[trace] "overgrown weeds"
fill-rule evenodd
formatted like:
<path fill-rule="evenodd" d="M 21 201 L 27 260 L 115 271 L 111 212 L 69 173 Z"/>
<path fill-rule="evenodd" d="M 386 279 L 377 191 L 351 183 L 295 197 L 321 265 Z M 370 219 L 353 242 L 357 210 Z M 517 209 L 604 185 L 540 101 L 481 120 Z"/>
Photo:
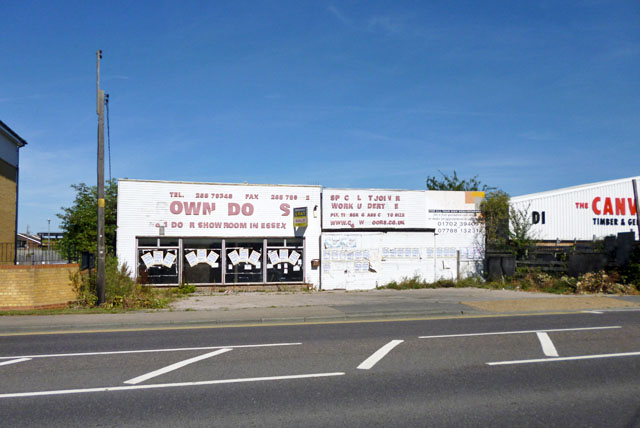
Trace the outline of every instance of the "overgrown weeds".
<path fill-rule="evenodd" d="M 377 288 L 384 288 L 400 290 L 412 289 L 437 288 L 451 288 L 455 287 L 459 288 L 466 287 L 480 287 L 485 284 L 479 278 L 467 278 L 456 281 L 451 279 L 440 279 L 434 282 L 430 282 L 426 280 L 419 275 L 415 275 L 412 277 L 404 277 L 399 281 L 392 281 L 384 286 Z"/>
<path fill-rule="evenodd" d="M 614 273 L 598 272 L 585 274 L 576 278 L 565 275 L 556 276 L 537 270 L 524 270 L 516 273 L 513 277 L 500 281 L 487 281 L 478 277 L 471 277 L 459 280 L 445 279 L 440 279 L 434 282 L 430 282 L 417 275 L 410 277 L 404 277 L 398 281 L 392 281 L 380 288 L 394 289 L 399 290 L 432 288 L 461 288 L 466 287 L 513 290 L 534 291 L 561 294 L 590 294 L 594 293 L 615 294 L 638 294 L 639 290 L 634 284 L 625 283 L 621 275 Z"/>
<path fill-rule="evenodd" d="M 180 295 L 188 295 L 193 293 L 197 290 L 196 286 L 188 283 L 182 283 L 175 289 L 173 289 L 174 293 Z"/>
<path fill-rule="evenodd" d="M 133 280 L 126 264 L 119 266 L 116 256 L 107 255 L 105 266 L 105 302 L 99 307 L 109 309 L 158 309 L 166 307 L 172 298 L 170 290 L 162 290 L 141 285 Z M 87 272 L 77 272 L 71 275 L 71 279 L 77 298 L 70 306 L 74 308 L 92 308 L 97 306 L 96 271 Z"/>

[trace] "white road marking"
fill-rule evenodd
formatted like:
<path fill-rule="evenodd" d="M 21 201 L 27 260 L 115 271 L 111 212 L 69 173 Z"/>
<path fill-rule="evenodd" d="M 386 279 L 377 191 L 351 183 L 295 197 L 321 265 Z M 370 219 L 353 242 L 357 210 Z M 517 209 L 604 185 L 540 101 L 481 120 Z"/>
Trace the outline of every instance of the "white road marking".
<path fill-rule="evenodd" d="M 628 352 L 626 353 L 602 354 L 593 355 L 589 355 L 569 357 L 547 358 L 540 359 L 520 360 L 509 361 L 493 362 L 485 363 L 491 366 L 520 364 L 564 361 L 581 360 L 594 359 L 609 358 L 631 356 L 640 356 L 640 352 Z"/>
<path fill-rule="evenodd" d="M 424 336 L 419 336 L 420 339 L 443 338 L 466 337 L 480 336 L 497 335 L 522 334 L 544 332 L 578 331 L 594 330 L 607 329 L 617 329 L 622 327 L 620 326 L 605 326 L 601 327 L 592 327 L 576 328 L 554 329 L 539 329 L 535 330 L 515 331 L 493 332 L 478 333 L 462 334 L 442 335 Z"/>
<path fill-rule="evenodd" d="M 183 387 L 209 385 L 237 383 L 284 380 L 302 379 L 328 377 L 345 375 L 345 372 L 334 372 L 332 373 L 323 373 L 296 375 L 247 378 L 217 380 L 190 382 L 163 384 L 139 385 L 77 389 L 14 393 L 0 394 L 0 399 L 9 398 L 60 395 L 99 392 L 108 392 L 134 390 L 152 389 L 176 387 Z"/>
<path fill-rule="evenodd" d="M 601 314 L 605 313 L 603 311 L 599 311 L 593 310 L 589 311 L 585 310 L 586 311 L 580 311 L 583 313 Z"/>
<path fill-rule="evenodd" d="M 20 358 L 12 360 L 1 362 L 0 361 L 0 366 L 7 365 L 11 364 L 18 363 L 31 360 L 31 358 Z"/>
<path fill-rule="evenodd" d="M 205 354 L 189 359 L 178 362 L 165 367 L 140 376 L 131 379 L 124 382 L 125 383 L 134 385 L 154 377 L 173 371 L 190 364 L 215 356 L 225 353 L 233 349 L 228 348 L 224 348 Z"/>
<path fill-rule="evenodd" d="M 554 345 L 549 336 L 546 332 L 538 332 L 536 333 L 542 347 L 544 354 L 548 357 L 560 357 Z"/>
<path fill-rule="evenodd" d="M 296 345 L 300 345 L 303 343 L 298 342 L 296 343 L 284 343 L 262 344 L 248 345 L 226 346 L 195 347 L 189 348 L 150 349 L 144 350 L 113 351 L 101 352 L 70 353 L 66 354 L 47 354 L 37 355 L 15 356 L 0 356 L 0 360 L 5 359 L 28 358 L 47 358 L 64 357 L 87 356 L 112 355 L 126 354 L 145 353 L 170 352 L 188 351 L 203 350 L 247 348 L 262 347 L 291 346 Z"/>
<path fill-rule="evenodd" d="M 404 341 L 405 340 L 393 340 L 388 343 L 379 349 L 375 352 L 358 366 L 357 369 L 367 370 L 370 369 L 378 362 L 388 354 L 391 350 Z"/>

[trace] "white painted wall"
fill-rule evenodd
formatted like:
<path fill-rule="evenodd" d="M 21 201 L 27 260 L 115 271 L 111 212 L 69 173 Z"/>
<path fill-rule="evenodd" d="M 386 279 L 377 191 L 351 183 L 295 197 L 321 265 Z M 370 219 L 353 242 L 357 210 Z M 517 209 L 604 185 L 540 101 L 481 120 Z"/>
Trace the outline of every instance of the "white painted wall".
<path fill-rule="evenodd" d="M 395 231 L 393 232 L 323 232 L 322 237 L 322 247 L 321 278 L 322 288 L 327 290 L 334 289 L 363 290 L 385 285 L 392 281 L 400 281 L 404 277 L 418 276 L 430 282 L 439 279 L 457 279 L 457 251 L 460 251 L 460 279 L 482 273 L 482 251 L 476 244 L 475 238 L 465 239 L 460 236 L 451 234 L 436 235 L 432 232 L 411 232 Z"/>
<path fill-rule="evenodd" d="M 480 202 L 484 196 L 483 192 L 425 191 L 413 191 L 366 189 L 323 189 L 322 279 L 322 289 L 369 289 L 417 275 L 428 281 L 444 278 L 457 279 L 457 251 L 460 251 L 460 278 L 476 275 L 482 272 L 484 234 L 476 222 Z M 423 229 L 418 231 L 406 229 Z"/>
<path fill-rule="evenodd" d="M 164 236 L 185 237 L 214 237 L 218 238 L 241 237 L 275 237 L 290 238 L 303 236 L 306 240 L 305 271 L 306 282 L 319 286 L 319 270 L 311 270 L 311 259 L 319 259 L 320 215 L 320 186 L 260 185 L 197 183 L 132 180 L 122 179 L 118 183 L 118 212 L 117 248 L 119 261 L 128 265 L 134 271 L 137 262 L 136 247 L 136 236 L 159 236 L 159 227 L 164 226 Z M 308 224 L 307 229 L 295 231 L 293 225 L 293 208 L 306 207 L 308 214 Z"/>
<path fill-rule="evenodd" d="M 2 159 L 6 162 L 15 167 L 18 167 L 18 151 L 19 149 L 17 145 L 5 135 L 0 131 L 0 159 Z"/>

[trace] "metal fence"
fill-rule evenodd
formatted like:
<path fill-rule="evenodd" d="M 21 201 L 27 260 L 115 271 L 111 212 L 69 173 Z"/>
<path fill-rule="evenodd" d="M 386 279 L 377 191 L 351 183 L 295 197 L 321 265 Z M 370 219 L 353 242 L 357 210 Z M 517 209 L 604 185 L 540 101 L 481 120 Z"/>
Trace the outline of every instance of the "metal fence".
<path fill-rule="evenodd" d="M 14 243 L 0 243 L 0 264 L 16 264 L 23 265 L 46 264 L 59 264 L 76 263 L 78 259 L 77 252 L 71 250 L 67 251 L 44 247 L 36 247 L 32 248 L 26 247 L 20 247 L 16 248 Z"/>

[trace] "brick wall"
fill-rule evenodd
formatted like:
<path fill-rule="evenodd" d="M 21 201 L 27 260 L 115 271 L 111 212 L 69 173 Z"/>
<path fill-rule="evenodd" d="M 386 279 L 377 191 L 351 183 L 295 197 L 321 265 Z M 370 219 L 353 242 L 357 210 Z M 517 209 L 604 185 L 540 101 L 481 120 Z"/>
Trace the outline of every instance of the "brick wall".
<path fill-rule="evenodd" d="M 78 271 L 78 264 L 64 264 L 66 265 L 0 266 L 0 310 L 15 309 L 29 309 L 63 307 L 70 301 L 75 300 L 75 296 L 70 278 L 70 274 Z"/>

